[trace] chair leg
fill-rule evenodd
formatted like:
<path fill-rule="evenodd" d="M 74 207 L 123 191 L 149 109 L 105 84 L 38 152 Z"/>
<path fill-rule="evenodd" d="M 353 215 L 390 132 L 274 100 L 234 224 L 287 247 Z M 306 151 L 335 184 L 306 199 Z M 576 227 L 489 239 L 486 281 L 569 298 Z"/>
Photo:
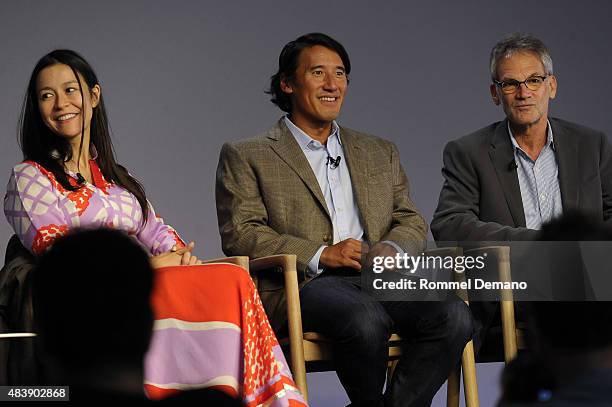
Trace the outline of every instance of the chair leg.
<path fill-rule="evenodd" d="M 461 367 L 452 372 L 448 379 L 447 388 L 447 407 L 458 407 L 460 396 L 460 383 L 461 373 L 463 372 L 464 395 L 466 407 L 479 407 L 479 401 L 476 374 L 474 350 L 472 340 L 466 346 L 463 351 Z"/>
<path fill-rule="evenodd" d="M 513 295 L 512 290 L 501 290 L 501 313 L 504 349 L 504 356 L 506 364 L 513 360 L 517 355 L 518 344 L 516 332 Z M 499 279 L 503 282 L 511 282 L 510 258 L 509 255 L 510 251 L 509 247 L 505 247 L 499 256 Z"/>
<path fill-rule="evenodd" d="M 501 303 L 502 328 L 503 334 L 504 356 L 506 364 L 513 360 L 517 355 L 517 339 L 515 323 L 514 308 L 513 301 L 502 300 Z"/>
<path fill-rule="evenodd" d="M 461 368 L 459 367 L 449 374 L 447 385 L 447 407 L 459 407 L 460 389 L 460 382 Z"/>
<path fill-rule="evenodd" d="M 308 391 L 306 375 L 305 363 L 303 355 L 301 356 L 293 357 L 293 351 L 291 356 L 292 362 L 293 377 L 297 387 L 306 402 L 308 401 Z"/>
<path fill-rule="evenodd" d="M 295 255 L 285 256 L 284 272 L 285 288 L 290 343 L 291 361 L 291 367 L 295 382 L 306 403 L 308 399 L 308 393 L 306 376 L 304 346 L 299 294 L 297 278 L 297 273 L 295 269 Z"/>
<path fill-rule="evenodd" d="M 391 360 L 388 362 L 387 377 L 387 387 L 389 386 L 390 382 L 391 381 L 396 367 L 399 360 Z"/>
<path fill-rule="evenodd" d="M 462 365 L 463 375 L 464 391 L 466 407 L 479 407 L 479 402 L 478 389 L 476 375 L 476 368 L 473 342 L 471 339 L 464 349 L 462 357 Z"/>

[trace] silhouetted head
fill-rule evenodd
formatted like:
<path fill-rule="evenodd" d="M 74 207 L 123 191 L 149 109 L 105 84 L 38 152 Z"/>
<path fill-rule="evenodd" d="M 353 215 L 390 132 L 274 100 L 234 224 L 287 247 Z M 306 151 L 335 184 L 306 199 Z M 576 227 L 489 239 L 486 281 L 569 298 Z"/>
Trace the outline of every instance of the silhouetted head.
<path fill-rule="evenodd" d="M 34 273 L 33 292 L 35 318 L 44 350 L 62 365 L 65 369 L 86 370 L 101 364 L 133 365 L 141 366 L 150 341 L 153 321 L 150 299 L 153 283 L 153 272 L 147 255 L 134 239 L 119 231 L 101 229 L 75 231 L 60 239 L 42 256 Z"/>
<path fill-rule="evenodd" d="M 545 301 L 532 303 L 532 317 L 537 330 L 548 345 L 569 350 L 583 351 L 612 346 L 612 302 L 606 301 Z M 599 218 L 578 212 L 571 211 L 560 218 L 544 225 L 542 229 L 541 240 L 546 241 L 558 241 L 563 243 L 557 247 L 551 246 L 548 254 L 555 273 L 560 273 L 560 269 L 584 267 L 585 254 L 580 248 L 580 241 L 611 241 L 612 248 L 612 229 Z M 602 272 L 608 273 L 609 264 L 602 264 Z M 608 243 L 600 247 L 605 250 Z"/>

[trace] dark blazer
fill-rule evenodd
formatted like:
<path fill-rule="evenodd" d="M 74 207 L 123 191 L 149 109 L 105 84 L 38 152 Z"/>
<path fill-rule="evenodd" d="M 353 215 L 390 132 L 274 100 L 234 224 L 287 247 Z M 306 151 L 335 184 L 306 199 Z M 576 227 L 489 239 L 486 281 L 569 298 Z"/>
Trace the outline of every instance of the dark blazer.
<path fill-rule="evenodd" d="M 439 200 L 431 225 L 432 234 L 437 241 L 482 241 L 535 240 L 539 232 L 525 228 L 525 219 L 517 172 L 513 167 L 514 153 L 507 126 L 507 120 L 503 120 L 447 144 L 443 156 L 444 166 L 442 170 L 444 181 Z M 550 118 L 559 170 L 559 177 L 563 211 L 577 210 L 594 215 L 605 221 L 612 221 L 612 149 L 605 134 L 567 121 Z"/>
<path fill-rule="evenodd" d="M 493 124 L 457 140 L 449 142 L 445 148 L 443 156 L 444 165 L 442 172 L 445 180 L 431 225 L 432 234 L 437 242 L 452 241 L 466 242 L 487 241 L 537 240 L 540 231 L 527 229 L 517 172 L 514 166 L 514 152 L 508 129 L 508 121 L 504 120 Z M 606 221 L 612 221 L 612 149 L 605 135 L 600 132 L 562 120 L 550 118 L 558 167 L 563 212 L 575 209 L 594 215 Z M 475 302 L 471 307 L 478 329 L 474 338 L 476 350 L 480 349 L 485 337 L 491 338 L 491 344 L 484 347 L 478 356 L 481 361 L 501 360 L 501 337 L 493 340 L 497 331 L 489 328 L 497 326 L 496 314 L 497 302 Z M 513 265 L 517 259 L 513 256 Z"/>
<path fill-rule="evenodd" d="M 281 118 L 272 128 L 257 137 L 223 145 L 217 170 L 216 191 L 216 204 L 223 251 L 228 255 L 245 255 L 255 258 L 277 254 L 297 254 L 298 279 L 302 287 L 309 279 L 306 273 L 309 262 L 321 245 L 331 245 L 333 238 L 332 222 L 321 189 L 308 161 L 294 137 Z M 408 183 L 396 147 L 389 141 L 341 127 L 340 135 L 366 239 L 372 241 L 392 240 L 401 245 L 424 241 L 427 226 L 410 199 Z M 277 273 L 260 280 L 260 295 L 273 327 L 277 330 L 285 321 L 284 297 L 281 274 Z"/>

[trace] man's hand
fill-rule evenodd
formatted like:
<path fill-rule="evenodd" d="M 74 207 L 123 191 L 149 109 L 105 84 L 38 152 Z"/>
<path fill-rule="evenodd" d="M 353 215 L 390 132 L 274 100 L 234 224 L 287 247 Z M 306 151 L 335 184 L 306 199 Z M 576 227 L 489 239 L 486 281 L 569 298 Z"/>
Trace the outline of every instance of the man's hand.
<path fill-rule="evenodd" d="M 355 239 L 349 238 L 334 245 L 324 248 L 321 254 L 319 264 L 325 267 L 335 268 L 346 267 L 353 268 L 357 270 L 361 270 L 362 242 Z"/>
<path fill-rule="evenodd" d="M 156 256 L 152 256 L 150 259 L 151 266 L 154 268 L 166 267 L 171 266 L 190 265 L 203 264 L 197 257 L 192 255 L 191 253 L 195 245 L 195 242 L 190 242 L 187 246 L 180 248 L 175 246 L 169 251 Z"/>

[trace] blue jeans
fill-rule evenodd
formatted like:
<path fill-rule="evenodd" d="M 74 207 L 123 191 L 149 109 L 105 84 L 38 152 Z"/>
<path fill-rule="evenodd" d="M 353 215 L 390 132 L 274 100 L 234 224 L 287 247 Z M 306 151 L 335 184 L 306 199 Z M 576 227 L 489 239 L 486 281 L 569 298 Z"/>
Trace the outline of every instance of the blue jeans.
<path fill-rule="evenodd" d="M 458 298 L 445 302 L 410 302 L 406 301 L 380 302 L 361 290 L 359 276 L 340 275 L 326 271 L 301 288 L 300 296 L 304 331 L 317 331 L 334 340 L 337 345 L 334 354 L 337 374 L 351 401 L 353 406 L 429 406 L 435 394 L 459 363 L 464 346 L 473 335 L 473 323 L 469 308 Z M 386 375 L 388 357 L 388 339 L 392 333 L 397 333 L 407 341 L 391 382 L 382 396 Z"/>

